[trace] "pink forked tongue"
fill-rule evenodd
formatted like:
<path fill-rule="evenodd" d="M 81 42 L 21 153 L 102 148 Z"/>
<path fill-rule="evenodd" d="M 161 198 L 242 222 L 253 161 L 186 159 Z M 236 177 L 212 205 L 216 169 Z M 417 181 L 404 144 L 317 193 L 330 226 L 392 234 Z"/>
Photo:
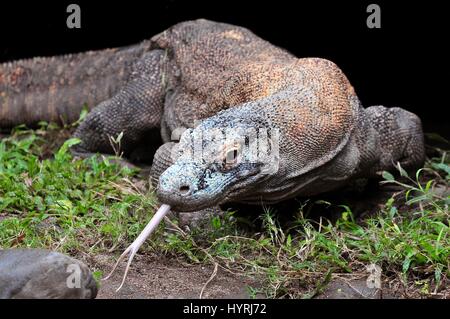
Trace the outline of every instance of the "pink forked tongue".
<path fill-rule="evenodd" d="M 108 280 L 114 272 L 118 265 L 127 254 L 129 254 L 129 256 L 124 275 L 121 284 L 116 292 L 120 290 L 124 283 L 132 261 L 139 248 L 152 233 L 157 227 L 163 218 L 170 210 L 170 205 L 163 204 L 158 210 L 153 217 L 149 222 L 144 229 L 135 240 L 122 254 L 117 261 L 109 275 L 102 280 Z"/>

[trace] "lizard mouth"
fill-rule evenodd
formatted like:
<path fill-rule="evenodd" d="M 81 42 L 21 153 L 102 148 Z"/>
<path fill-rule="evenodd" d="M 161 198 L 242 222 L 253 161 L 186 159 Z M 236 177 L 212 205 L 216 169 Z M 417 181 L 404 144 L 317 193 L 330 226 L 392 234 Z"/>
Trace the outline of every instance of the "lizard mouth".
<path fill-rule="evenodd" d="M 207 201 L 200 199 L 195 199 L 193 198 L 187 199 L 181 196 L 175 195 L 173 193 L 169 193 L 158 191 L 157 195 L 160 202 L 171 206 L 172 209 L 176 211 L 188 212 L 199 211 L 207 208 L 213 206 L 220 204 L 221 200 L 220 198 L 214 199 L 209 197 Z"/>
<path fill-rule="evenodd" d="M 249 191 L 255 189 L 263 176 L 259 174 L 260 170 L 258 169 L 239 176 L 232 175 L 230 176 L 222 176 L 213 180 L 203 180 L 197 177 L 193 183 L 192 179 L 187 179 L 180 176 L 176 179 L 169 179 L 172 174 L 165 174 L 161 175 L 157 190 L 157 197 L 160 202 L 171 206 L 173 210 L 177 211 L 188 212 L 197 211 L 235 200 L 240 196 Z"/>

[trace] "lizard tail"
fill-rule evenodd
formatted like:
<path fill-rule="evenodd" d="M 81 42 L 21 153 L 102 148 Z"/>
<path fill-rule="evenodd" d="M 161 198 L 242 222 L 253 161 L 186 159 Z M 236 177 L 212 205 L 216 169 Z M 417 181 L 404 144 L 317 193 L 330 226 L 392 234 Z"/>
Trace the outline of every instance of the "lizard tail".
<path fill-rule="evenodd" d="M 108 99 L 118 91 L 126 82 L 131 74 L 131 67 L 134 61 L 149 49 L 149 42 L 145 41 L 140 44 L 133 46 L 52 57 L 43 57 L 14 61 L 0 64 L 0 129 L 7 129 L 22 124 L 32 126 L 41 121 L 70 123 L 77 120 L 84 105 L 92 108 L 102 101 Z"/>

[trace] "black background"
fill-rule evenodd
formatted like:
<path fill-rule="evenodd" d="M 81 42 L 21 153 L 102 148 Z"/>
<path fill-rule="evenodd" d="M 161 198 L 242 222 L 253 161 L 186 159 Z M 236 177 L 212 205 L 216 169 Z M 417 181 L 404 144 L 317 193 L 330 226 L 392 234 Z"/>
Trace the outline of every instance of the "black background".
<path fill-rule="evenodd" d="M 73 0 L 49 2 L 1 2 L 0 7 L 0 61 L 4 61 L 40 55 L 50 55 L 133 44 L 149 37 L 180 21 L 199 18 L 205 18 L 245 26 L 263 38 L 290 51 L 300 57 L 314 56 L 330 59 L 341 67 L 355 88 L 364 106 L 379 104 L 403 107 L 418 114 L 422 118 L 426 132 L 438 132 L 448 138 L 450 130 L 445 112 L 448 105 L 447 95 L 449 82 L 448 73 L 449 12 L 444 5 L 445 1 L 428 1 L 421 3 L 406 1 L 294 1 L 290 2 L 232 1 L 129 1 L 114 2 L 108 1 L 90 1 Z M 382 29 L 368 29 L 366 25 L 366 9 L 369 3 L 378 3 L 381 8 Z M 81 29 L 68 29 L 66 25 L 66 8 L 69 3 L 78 3 L 81 8 Z"/>
<path fill-rule="evenodd" d="M 0 300 L 0 306 L 3 313 L 11 313 L 17 316 L 30 312 L 30 317 L 36 317 L 36 314 L 42 314 L 47 319 L 72 317 L 77 318 L 95 317 L 102 318 L 183 318 L 191 319 L 204 318 L 251 319 L 300 318 L 358 318 L 362 316 L 384 317 L 389 316 L 397 318 L 412 318 L 419 317 L 423 312 L 423 317 L 440 318 L 448 308 L 448 300 L 427 299 L 423 300 L 402 300 L 398 299 L 370 300 L 321 300 L 317 299 L 305 300 L 284 300 L 280 299 L 262 300 L 183 300 L 179 299 L 161 300 L 132 300 L 127 300 L 4 300 Z M 183 314 L 183 309 L 191 303 L 196 306 L 211 305 L 226 308 L 229 303 L 266 303 L 266 314 L 255 314 L 251 316 L 243 314 L 231 314 L 219 312 L 214 316 L 193 314 L 187 315 Z"/>
<path fill-rule="evenodd" d="M 448 75 L 449 41 L 448 26 L 450 13 L 442 0 L 417 3 L 409 1 L 333 1 L 251 2 L 229 0 L 220 2 L 211 0 L 206 2 L 178 1 L 101 1 L 62 0 L 53 2 L 41 2 L 0 1 L 0 62 L 14 59 L 43 55 L 51 55 L 132 44 L 149 37 L 180 21 L 201 17 L 245 26 L 272 43 L 283 47 L 300 57 L 313 56 L 327 58 L 337 63 L 344 71 L 354 86 L 364 105 L 383 104 L 389 106 L 402 106 L 422 116 L 427 131 L 437 131 L 449 137 L 448 120 L 445 112 L 448 105 Z M 380 316 L 389 313 L 408 317 L 408 312 L 418 314 L 421 309 L 427 311 L 428 316 L 438 316 L 431 312 L 439 308 L 436 300 L 421 301 L 415 304 L 411 301 L 386 301 L 382 304 L 365 301 L 348 301 L 344 304 L 338 304 L 333 301 L 286 302 L 269 300 L 269 315 L 264 318 L 275 318 L 275 314 L 292 313 L 307 317 L 309 311 L 316 315 L 328 312 L 334 317 L 340 313 L 346 316 L 371 314 Z M 66 316 L 68 311 L 79 318 L 100 310 L 103 317 L 107 311 L 131 317 L 138 317 L 137 311 L 149 318 L 160 312 L 170 317 L 171 313 L 180 316 L 184 301 L 129 301 L 85 303 L 30 302 L 26 305 L 22 302 L 10 303 L 11 313 L 20 314 L 28 310 L 34 317 L 41 308 L 46 317 Z M 380 4 L 382 12 L 382 29 L 370 31 L 366 26 L 366 6 L 372 2 Z M 82 14 L 82 28 L 70 30 L 66 27 L 66 8 L 69 3 L 80 3 Z M 8 311 L 4 301 L 1 305 L 4 314 Z"/>

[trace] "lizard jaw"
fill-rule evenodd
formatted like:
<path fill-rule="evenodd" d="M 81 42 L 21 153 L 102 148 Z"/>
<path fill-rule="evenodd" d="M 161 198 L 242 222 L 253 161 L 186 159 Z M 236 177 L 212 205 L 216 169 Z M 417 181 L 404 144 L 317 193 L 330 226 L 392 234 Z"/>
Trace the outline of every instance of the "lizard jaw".
<path fill-rule="evenodd" d="M 215 178 L 204 178 L 205 173 L 203 169 L 198 169 L 194 175 L 193 170 L 174 165 L 164 172 L 160 177 L 157 189 L 157 197 L 160 202 L 170 205 L 175 211 L 192 212 L 215 206 L 231 201 L 257 186 L 261 180 L 265 180 L 267 176 L 260 174 L 260 169 L 256 168 L 252 171 L 245 170 L 246 174 L 226 174 L 216 173 Z"/>

